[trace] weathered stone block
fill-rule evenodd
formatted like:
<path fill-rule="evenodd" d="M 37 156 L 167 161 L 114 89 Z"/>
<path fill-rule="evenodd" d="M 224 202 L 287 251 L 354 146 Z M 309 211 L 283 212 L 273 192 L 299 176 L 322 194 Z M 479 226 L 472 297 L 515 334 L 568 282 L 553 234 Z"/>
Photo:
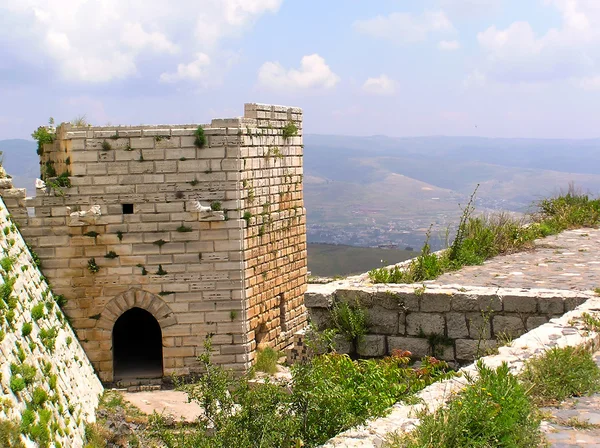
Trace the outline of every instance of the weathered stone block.
<path fill-rule="evenodd" d="M 523 321 L 520 317 L 512 316 L 503 316 L 497 315 L 493 317 L 493 326 L 494 336 L 503 335 L 508 336 L 514 338 L 519 336 L 525 332 L 525 326 Z"/>
<path fill-rule="evenodd" d="M 333 341 L 333 346 L 337 353 L 344 354 L 350 354 L 354 352 L 354 344 L 350 341 L 343 335 L 338 334 L 334 336 Z"/>
<path fill-rule="evenodd" d="M 429 293 L 427 291 L 421 296 L 420 301 L 420 312 L 443 312 L 450 311 L 451 305 L 452 295 Z"/>
<path fill-rule="evenodd" d="M 407 334 L 410 335 L 417 336 L 421 334 L 445 334 L 445 320 L 443 315 L 430 313 L 411 313 L 406 316 Z"/>
<path fill-rule="evenodd" d="M 452 300 L 452 310 L 457 311 L 462 311 L 466 312 L 473 311 L 482 311 L 486 312 L 495 311 L 502 311 L 502 303 L 498 297 L 494 295 L 488 295 L 480 296 L 472 294 L 466 294 L 460 293 L 455 295 Z"/>
<path fill-rule="evenodd" d="M 392 335 L 397 334 L 399 322 L 398 317 L 398 311 L 386 309 L 379 306 L 375 306 L 367 309 L 367 319 L 369 328 L 369 332 L 380 334 Z"/>
<path fill-rule="evenodd" d="M 529 331 L 542 325 L 543 325 L 548 322 L 548 318 L 544 316 L 529 316 L 526 321 L 527 331 Z"/>
<path fill-rule="evenodd" d="M 318 308 L 310 308 L 309 311 L 309 318 L 311 322 L 315 325 L 318 330 L 322 330 L 327 328 L 331 328 L 333 324 L 330 311 L 328 309 Z"/>
<path fill-rule="evenodd" d="M 332 295 L 327 293 L 321 293 L 307 292 L 304 297 L 305 303 L 306 308 L 328 308 L 332 305 L 333 299 Z"/>
<path fill-rule="evenodd" d="M 565 312 L 564 307 L 564 299 L 561 297 L 553 297 L 549 298 L 538 298 L 538 306 L 539 312 L 544 314 L 555 315 L 562 314 Z"/>
<path fill-rule="evenodd" d="M 483 313 L 466 313 L 466 317 L 467 323 L 469 330 L 469 337 L 476 340 L 481 339 L 491 339 L 491 323 L 492 315 L 487 313 Z"/>
<path fill-rule="evenodd" d="M 392 354 L 393 350 L 407 350 L 411 352 L 413 357 L 418 358 L 428 355 L 430 348 L 427 340 L 421 338 L 401 337 L 397 337 L 387 336 L 388 350 L 388 354 Z"/>
<path fill-rule="evenodd" d="M 459 339 L 455 341 L 456 351 L 456 359 L 465 362 L 470 362 L 477 358 L 485 355 L 487 351 L 492 350 L 498 345 L 496 340 L 483 339 L 481 340 Z"/>
<path fill-rule="evenodd" d="M 529 313 L 535 313 L 537 310 L 537 297 L 515 296 L 503 296 L 502 300 L 504 307 L 504 312 Z"/>
<path fill-rule="evenodd" d="M 386 351 L 386 337 L 382 335 L 365 335 L 358 341 L 357 346 L 357 352 L 360 356 L 371 357 L 377 357 L 385 355 Z"/>
<path fill-rule="evenodd" d="M 447 336 L 453 339 L 462 338 L 466 338 L 469 336 L 469 332 L 466 320 L 466 317 L 464 313 L 446 313 L 446 320 Z"/>

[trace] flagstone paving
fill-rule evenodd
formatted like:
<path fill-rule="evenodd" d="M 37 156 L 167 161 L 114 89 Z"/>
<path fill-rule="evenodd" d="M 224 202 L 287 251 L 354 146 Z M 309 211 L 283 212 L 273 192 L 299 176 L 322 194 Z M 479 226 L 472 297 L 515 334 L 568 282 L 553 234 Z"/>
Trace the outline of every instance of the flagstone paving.
<path fill-rule="evenodd" d="M 486 262 L 481 266 L 467 266 L 456 272 L 446 273 L 430 283 L 442 285 L 459 284 L 463 286 L 495 286 L 505 288 L 534 288 L 572 290 L 593 290 L 600 287 L 600 229 L 586 229 L 568 231 L 536 241 L 534 249 L 518 253 L 496 257 Z"/>
<path fill-rule="evenodd" d="M 564 402 L 557 408 L 543 408 L 542 411 L 552 415 L 552 419 L 547 418 L 542 424 L 542 429 L 545 434 L 550 447 L 555 448 L 590 447 L 596 447 L 600 448 L 600 394 L 595 394 L 589 397 L 585 397 L 570 399 Z M 600 366 L 600 352 L 597 352 L 594 357 L 598 366 Z"/>

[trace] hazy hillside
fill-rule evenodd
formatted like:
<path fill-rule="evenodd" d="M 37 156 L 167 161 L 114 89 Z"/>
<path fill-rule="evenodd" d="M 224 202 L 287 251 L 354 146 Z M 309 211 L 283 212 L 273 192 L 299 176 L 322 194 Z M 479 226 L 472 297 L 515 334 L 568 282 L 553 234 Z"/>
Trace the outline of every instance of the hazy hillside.
<path fill-rule="evenodd" d="M 308 241 L 369 246 L 388 244 L 419 247 L 423 239 L 424 231 L 433 223 L 435 227 L 433 242 L 435 247 L 439 247 L 444 227 L 456 221 L 460 213 L 459 203 L 464 204 L 476 185 L 481 183 L 476 204 L 480 211 L 499 209 L 526 211 L 534 200 L 556 193 L 573 182 L 584 191 L 600 193 L 600 140 L 491 139 L 471 137 L 435 137 L 391 138 L 383 136 L 363 137 L 319 135 L 305 135 L 305 197 L 308 214 Z M 0 149 L 4 154 L 4 164 L 8 172 L 14 176 L 16 185 L 28 187 L 28 194 L 33 194 L 33 182 L 39 171 L 35 142 L 24 140 L 0 140 Z"/>
<path fill-rule="evenodd" d="M 600 140 L 497 139 L 449 137 L 392 138 L 382 136 L 362 137 L 307 135 L 305 139 L 305 197 L 308 211 L 309 241 L 321 241 L 342 244 L 376 245 L 381 244 L 418 245 L 429 225 L 434 223 L 434 246 L 438 247 L 446 226 L 456 221 L 460 213 L 459 203 L 464 204 L 478 183 L 477 207 L 481 211 L 502 209 L 523 212 L 529 210 L 533 201 L 565 189 L 572 181 L 584 191 L 600 192 Z"/>
<path fill-rule="evenodd" d="M 26 187 L 29 194 L 34 194 L 35 177 L 39 177 L 39 160 L 36 152 L 37 144 L 33 141 L 18 139 L 0 140 L 0 152 L 2 152 L 3 165 L 8 173 L 13 176 L 14 184 L 19 187 Z"/>
<path fill-rule="evenodd" d="M 340 275 L 345 276 L 353 274 L 360 274 L 381 266 L 397 263 L 418 256 L 416 252 L 399 249 L 390 249 L 357 247 L 341 245 L 321 244 L 315 243 L 313 244 L 308 244 L 308 269 L 313 276 L 320 276 L 331 277 Z"/>

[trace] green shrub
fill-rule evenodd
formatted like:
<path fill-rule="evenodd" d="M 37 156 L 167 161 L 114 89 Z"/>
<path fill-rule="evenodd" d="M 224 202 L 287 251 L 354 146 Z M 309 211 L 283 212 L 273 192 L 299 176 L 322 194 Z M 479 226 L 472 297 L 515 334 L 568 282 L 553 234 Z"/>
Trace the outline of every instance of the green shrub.
<path fill-rule="evenodd" d="M 38 142 L 38 147 L 37 152 L 38 156 L 43 154 L 43 145 L 47 143 L 53 143 L 55 136 L 55 134 L 50 132 L 46 126 L 40 126 L 37 130 L 32 133 L 32 138 Z"/>
<path fill-rule="evenodd" d="M 48 399 L 48 395 L 46 391 L 44 389 L 40 387 L 36 387 L 33 392 L 32 397 L 32 402 L 35 407 L 42 407 L 44 404 Z"/>
<path fill-rule="evenodd" d="M 13 259 L 10 257 L 5 257 L 0 260 L 0 266 L 4 271 L 6 273 L 10 272 L 13 266 Z"/>
<path fill-rule="evenodd" d="M 70 176 L 70 172 L 67 171 L 59 175 L 55 180 L 56 185 L 63 188 L 70 188 L 71 186 Z"/>
<path fill-rule="evenodd" d="M 67 301 L 67 300 L 64 295 L 60 294 L 54 294 L 54 299 L 56 304 L 61 308 L 66 305 Z"/>
<path fill-rule="evenodd" d="M 4 282 L 0 286 L 0 298 L 3 302 L 8 303 L 10 299 L 11 294 L 12 294 L 15 282 L 16 282 L 16 278 L 12 277 L 10 278 L 4 278 Z"/>
<path fill-rule="evenodd" d="M 257 350 L 257 357 L 255 365 L 255 369 L 258 371 L 264 372 L 268 374 L 273 374 L 277 372 L 277 362 L 280 356 L 279 352 L 269 347 L 267 347 L 262 350 Z"/>
<path fill-rule="evenodd" d="M 248 377 L 236 378 L 232 373 L 210 362 L 211 343 L 207 339 L 205 353 L 199 357 L 205 373 L 193 384 L 178 384 L 178 388 L 187 392 L 190 400 L 199 404 L 205 411 L 198 421 L 198 427 L 181 431 L 168 430 L 158 415 L 152 419 L 153 434 L 170 447 L 223 447 L 256 447 L 271 448 L 301 446 L 312 447 L 321 444 L 339 432 L 364 422 L 369 418 L 385 415 L 391 405 L 437 380 L 450 377 L 453 373 L 446 373 L 447 365 L 432 358 L 425 358 L 419 372 L 408 367 L 409 359 L 404 352 L 381 360 L 352 361 L 348 356 L 335 354 L 318 356 L 306 364 L 293 366 L 290 395 L 282 385 L 269 383 L 249 385 Z"/>
<path fill-rule="evenodd" d="M 39 335 L 42 343 L 47 350 L 51 352 L 54 350 L 56 340 L 58 333 L 55 327 L 48 329 L 41 329 Z"/>
<path fill-rule="evenodd" d="M 40 319 L 44 317 L 44 304 L 42 303 L 38 303 L 38 304 L 31 308 L 31 316 L 34 321 L 38 321 Z"/>
<path fill-rule="evenodd" d="M 12 421 L 8 420 L 0 420 L 0 446 L 7 448 L 26 448 L 22 441 L 20 437 L 21 433 L 19 425 Z"/>
<path fill-rule="evenodd" d="M 292 122 L 290 122 L 286 124 L 286 125 L 283 129 L 283 138 L 286 140 L 293 136 L 297 135 L 298 131 L 298 127 Z"/>
<path fill-rule="evenodd" d="M 25 322 L 22 326 L 21 332 L 23 337 L 25 337 L 32 333 L 32 324 L 29 322 Z"/>
<path fill-rule="evenodd" d="M 206 142 L 206 138 L 203 127 L 202 126 L 198 126 L 198 127 L 194 133 L 195 139 L 194 143 L 196 147 L 201 148 L 205 146 Z"/>
<path fill-rule="evenodd" d="M 10 380 L 10 383 L 9 383 L 11 391 L 16 394 L 17 393 L 25 389 L 26 385 L 24 379 L 20 377 L 13 376 Z"/>
<path fill-rule="evenodd" d="M 359 342 L 367 332 L 367 315 L 365 309 L 361 307 L 357 304 L 351 305 L 345 302 L 336 302 L 331 309 L 331 315 L 334 327 L 349 341 L 354 342 Z"/>
<path fill-rule="evenodd" d="M 539 429 L 540 419 L 524 388 L 518 381 L 516 377 L 510 374 L 506 362 L 495 370 L 484 366 L 480 361 L 477 365 L 479 379 L 469 385 L 445 406 L 434 413 L 423 417 L 420 424 L 413 433 L 395 438 L 390 445 L 394 447 L 421 448 L 504 447 L 527 448 L 540 446 L 541 434 Z"/>
<path fill-rule="evenodd" d="M 221 211 L 222 209 L 222 205 L 220 201 L 214 201 L 210 203 L 211 210 L 216 211 Z"/>
<path fill-rule="evenodd" d="M 592 394 L 600 389 L 600 370 L 594 361 L 591 352 L 582 347 L 570 347 L 554 348 L 547 350 L 541 357 L 529 359 L 521 376 L 524 383 L 536 401 L 541 404 L 550 404 L 562 401 L 569 397 L 578 397 Z"/>

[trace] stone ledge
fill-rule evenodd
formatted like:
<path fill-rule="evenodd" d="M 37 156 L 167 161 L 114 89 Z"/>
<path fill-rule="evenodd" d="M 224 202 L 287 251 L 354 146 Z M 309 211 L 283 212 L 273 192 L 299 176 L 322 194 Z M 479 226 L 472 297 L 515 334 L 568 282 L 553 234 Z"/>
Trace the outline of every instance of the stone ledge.
<path fill-rule="evenodd" d="M 582 346 L 597 347 L 600 340 L 600 334 L 586 331 L 580 324 L 572 324 L 585 313 L 600 315 L 600 298 L 593 297 L 572 311 L 523 335 L 507 346 L 498 348 L 499 354 L 480 358 L 488 367 L 495 368 L 506 362 L 512 373 L 517 374 L 523 369 L 525 360 L 541 354 L 551 347 Z M 348 430 L 329 440 L 323 447 L 327 448 L 340 447 L 381 447 L 387 436 L 395 432 L 408 432 L 413 430 L 419 422 L 415 415 L 424 410 L 433 412 L 445 403 L 454 394 L 467 385 L 466 376 L 477 377 L 475 363 L 461 369 L 462 376 L 430 385 L 416 395 L 425 404 L 411 405 L 396 404 L 391 409 L 391 413 L 386 417 L 373 420 L 366 425 Z"/>

